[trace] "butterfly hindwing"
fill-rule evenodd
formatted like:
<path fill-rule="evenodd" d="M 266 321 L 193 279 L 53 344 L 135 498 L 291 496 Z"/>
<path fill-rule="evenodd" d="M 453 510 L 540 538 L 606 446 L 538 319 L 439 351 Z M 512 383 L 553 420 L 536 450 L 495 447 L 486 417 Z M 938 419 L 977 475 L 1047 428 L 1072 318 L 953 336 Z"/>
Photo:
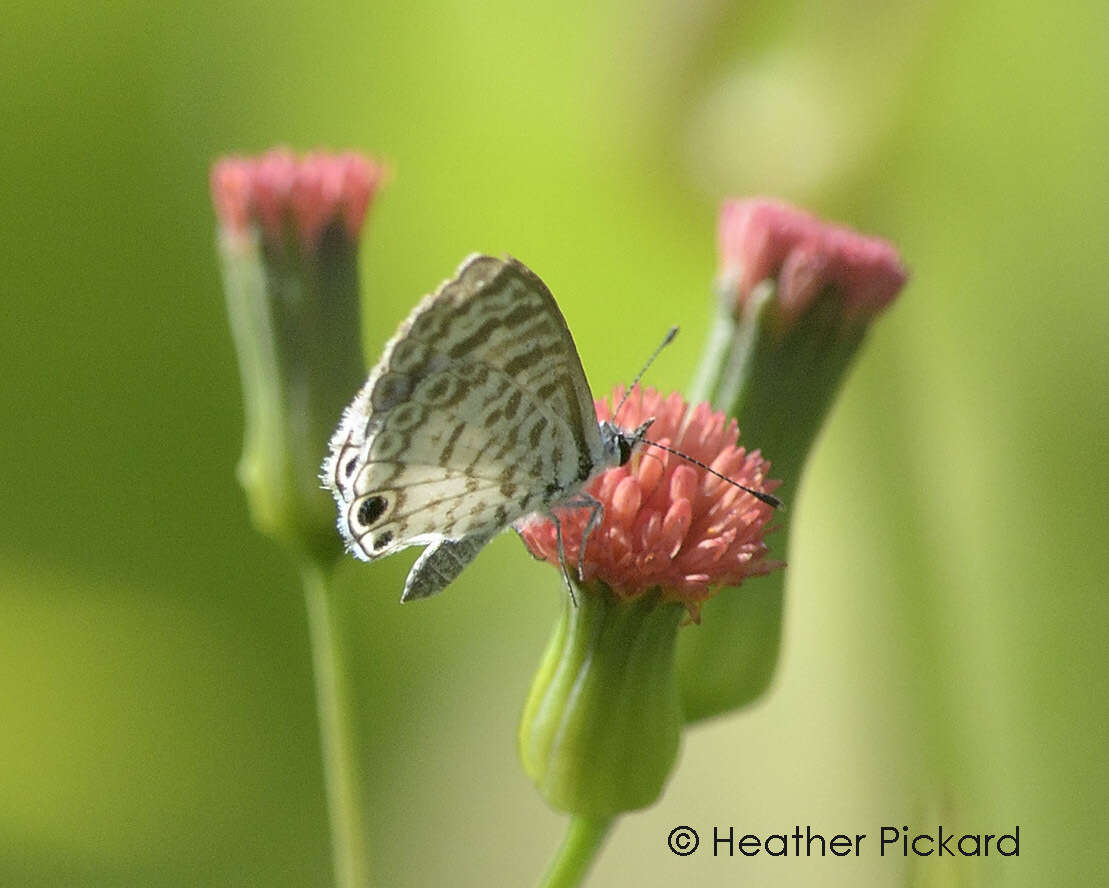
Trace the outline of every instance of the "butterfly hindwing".
<path fill-rule="evenodd" d="M 347 507 L 345 519 L 352 542 L 368 560 L 390 554 L 408 546 L 421 545 L 444 538 L 457 539 L 470 534 L 496 532 L 528 510 L 513 509 L 512 490 L 505 482 L 489 482 L 453 473 L 437 480 L 417 485 L 383 488 L 354 499 Z"/>

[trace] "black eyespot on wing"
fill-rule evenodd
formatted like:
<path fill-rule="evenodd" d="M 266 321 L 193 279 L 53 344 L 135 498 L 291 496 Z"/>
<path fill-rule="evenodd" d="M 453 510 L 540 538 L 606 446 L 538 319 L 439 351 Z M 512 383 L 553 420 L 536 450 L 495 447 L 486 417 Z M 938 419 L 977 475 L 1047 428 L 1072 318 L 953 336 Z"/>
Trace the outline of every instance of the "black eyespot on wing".
<path fill-rule="evenodd" d="M 349 480 L 353 475 L 356 469 L 358 461 L 358 457 L 356 453 L 351 459 L 347 461 L 343 468 L 343 474 L 346 480 Z"/>
<path fill-rule="evenodd" d="M 372 541 L 372 547 L 374 551 L 378 551 L 389 545 L 393 538 L 393 533 L 390 531 L 385 531 Z"/>
<path fill-rule="evenodd" d="M 357 515 L 358 520 L 363 526 L 367 527 L 372 526 L 385 511 L 388 505 L 388 501 L 384 497 L 375 495 L 365 499 L 359 507 Z"/>

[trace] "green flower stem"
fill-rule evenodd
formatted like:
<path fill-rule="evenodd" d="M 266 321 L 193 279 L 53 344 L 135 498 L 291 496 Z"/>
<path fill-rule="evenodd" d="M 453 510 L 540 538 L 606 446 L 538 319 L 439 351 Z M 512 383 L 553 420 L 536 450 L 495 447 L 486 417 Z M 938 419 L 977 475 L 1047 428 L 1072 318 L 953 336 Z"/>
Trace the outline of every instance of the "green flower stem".
<path fill-rule="evenodd" d="M 602 583 L 580 587 L 575 607 L 566 596 L 564 607 L 526 702 L 519 733 L 519 751 L 524 768 L 542 794 L 554 808 L 595 820 L 603 820 L 621 812 L 648 806 L 659 796 L 677 755 L 681 725 L 681 712 L 674 670 L 674 650 L 678 626 L 686 610 L 679 603 L 660 604 L 657 592 L 629 602 L 618 601 Z"/>
<path fill-rule="evenodd" d="M 342 631 L 343 622 L 336 594 L 329 582 L 328 572 L 317 563 L 309 562 L 301 570 L 306 599 L 315 676 L 318 714 L 336 883 L 339 888 L 367 888 L 371 882 L 366 832 L 367 814 L 360 761 L 355 740 L 355 711 L 351 689 L 351 664 Z"/>
<path fill-rule="evenodd" d="M 569 821 L 566 835 L 556 855 L 540 883 L 541 888 L 574 888 L 583 884 L 586 876 L 614 822 L 614 818 L 595 819 L 577 816 L 572 816 Z"/>
<path fill-rule="evenodd" d="M 756 287 L 738 320 L 728 308 L 720 307 L 692 394 L 692 400 L 706 400 L 738 420 L 744 446 L 758 448 L 772 463 L 771 475 L 784 483 L 775 493 L 789 506 L 795 499 L 805 462 L 850 362 L 865 334 L 866 324 L 844 321 L 841 301 L 831 291 L 815 302 L 802 317 L 787 325 L 778 316 L 773 282 Z M 683 634 L 678 646 L 678 669 L 685 719 L 692 722 L 740 707 L 759 697 L 771 683 L 779 655 L 786 574 L 782 570 L 751 579 L 738 589 L 724 589 L 704 607 L 701 626 Z M 768 538 L 773 558 L 787 561 L 792 509 L 776 515 L 777 532 Z"/>

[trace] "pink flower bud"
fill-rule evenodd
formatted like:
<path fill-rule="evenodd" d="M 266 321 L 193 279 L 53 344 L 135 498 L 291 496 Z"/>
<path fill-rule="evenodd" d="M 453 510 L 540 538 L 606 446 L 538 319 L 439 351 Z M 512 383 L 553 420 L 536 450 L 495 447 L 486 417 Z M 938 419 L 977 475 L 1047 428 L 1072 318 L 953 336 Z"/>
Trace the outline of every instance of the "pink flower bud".
<path fill-rule="evenodd" d="M 256 224 L 270 243 L 282 243 L 289 234 L 295 232 L 301 247 L 314 250 L 328 225 L 338 221 L 351 241 L 358 238 L 369 205 L 383 177 L 384 167 L 356 153 L 331 154 L 311 153 L 298 160 L 289 150 L 277 148 L 255 158 L 226 157 L 213 165 L 211 175 L 212 198 L 221 227 L 234 236 L 243 237 Z"/>
<path fill-rule="evenodd" d="M 723 296 L 733 304 L 735 313 L 740 313 L 756 287 L 764 281 L 775 280 L 777 304 L 782 322 L 790 324 L 803 314 L 824 291 L 831 290 L 842 300 L 844 318 L 868 320 L 892 302 L 909 277 L 896 249 L 887 242 L 826 223 L 812 215 L 782 202 L 758 198 L 725 202 L 720 213 L 718 231 L 720 266 L 718 285 Z"/>

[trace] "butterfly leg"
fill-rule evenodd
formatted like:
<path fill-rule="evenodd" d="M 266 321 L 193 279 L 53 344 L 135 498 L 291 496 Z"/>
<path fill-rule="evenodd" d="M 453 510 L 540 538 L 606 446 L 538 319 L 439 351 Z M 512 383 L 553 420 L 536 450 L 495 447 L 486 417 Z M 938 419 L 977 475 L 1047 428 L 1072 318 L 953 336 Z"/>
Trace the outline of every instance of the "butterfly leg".
<path fill-rule="evenodd" d="M 602 503 L 590 495 L 582 493 L 566 504 L 566 507 L 579 508 L 588 508 L 590 513 L 583 531 L 579 548 L 578 567 L 578 574 L 579 580 L 584 580 L 584 566 L 586 547 L 590 536 L 604 518 L 604 508 Z"/>
<path fill-rule="evenodd" d="M 557 551 L 562 574 L 564 581 L 572 603 L 576 606 L 576 597 L 574 593 L 566 565 L 564 546 L 561 521 L 553 512 L 547 513 L 556 527 L 556 535 Z"/>

